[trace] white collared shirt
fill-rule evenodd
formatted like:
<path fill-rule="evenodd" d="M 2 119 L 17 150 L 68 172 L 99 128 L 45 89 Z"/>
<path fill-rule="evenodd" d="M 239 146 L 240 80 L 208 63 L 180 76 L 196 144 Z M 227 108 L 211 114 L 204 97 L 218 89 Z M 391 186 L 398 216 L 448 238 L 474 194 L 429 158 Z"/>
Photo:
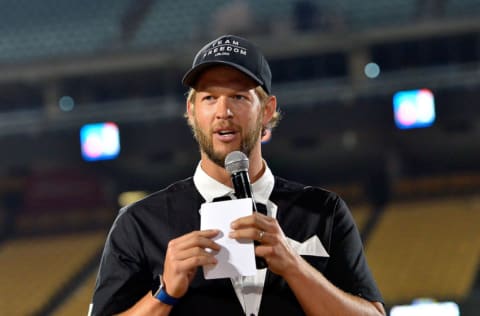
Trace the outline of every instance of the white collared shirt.
<path fill-rule="evenodd" d="M 240 303 L 246 315 L 258 315 L 267 269 L 258 269 L 256 276 L 231 278 L 231 281 Z M 195 186 L 206 202 L 210 202 L 216 197 L 227 195 L 231 195 L 234 193 L 233 189 L 219 182 L 204 172 L 199 163 L 196 169 L 193 179 Z M 276 218 L 277 206 L 272 202 L 269 199 L 274 187 L 274 176 L 264 161 L 265 166 L 265 171 L 261 177 L 252 185 L 252 193 L 255 201 L 266 205 L 267 209 L 267 215 Z"/>

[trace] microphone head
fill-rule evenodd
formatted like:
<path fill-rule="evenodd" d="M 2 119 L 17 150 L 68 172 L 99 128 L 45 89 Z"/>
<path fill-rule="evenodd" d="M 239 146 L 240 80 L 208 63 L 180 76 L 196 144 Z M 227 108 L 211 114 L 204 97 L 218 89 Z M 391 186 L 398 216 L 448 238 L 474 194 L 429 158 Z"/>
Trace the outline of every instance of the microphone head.
<path fill-rule="evenodd" d="M 233 151 L 226 156 L 224 166 L 225 164 L 225 168 L 230 175 L 235 174 L 242 171 L 247 171 L 248 173 L 249 164 L 249 160 L 248 158 L 243 152 L 239 151 Z"/>

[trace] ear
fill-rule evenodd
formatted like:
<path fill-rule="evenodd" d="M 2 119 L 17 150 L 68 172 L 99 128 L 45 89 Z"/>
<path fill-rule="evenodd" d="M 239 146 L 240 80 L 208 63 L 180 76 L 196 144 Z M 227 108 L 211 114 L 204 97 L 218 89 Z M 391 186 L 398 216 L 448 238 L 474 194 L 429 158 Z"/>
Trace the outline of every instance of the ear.
<path fill-rule="evenodd" d="M 263 125 L 266 126 L 271 120 L 273 116 L 276 111 L 277 107 L 277 100 L 275 96 L 269 96 L 268 100 L 267 100 L 264 108 L 263 119 Z"/>

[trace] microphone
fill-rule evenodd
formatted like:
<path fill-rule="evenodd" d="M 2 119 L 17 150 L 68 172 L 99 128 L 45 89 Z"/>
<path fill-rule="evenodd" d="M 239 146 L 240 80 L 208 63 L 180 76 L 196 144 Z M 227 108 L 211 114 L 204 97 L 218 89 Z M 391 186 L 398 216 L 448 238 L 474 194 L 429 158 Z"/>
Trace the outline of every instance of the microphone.
<path fill-rule="evenodd" d="M 254 212 L 258 212 L 256 203 L 253 197 L 251 185 L 250 180 L 248 175 L 249 163 L 249 159 L 243 152 L 239 151 L 233 151 L 226 156 L 224 164 L 227 171 L 230 175 L 234 187 L 235 195 L 238 199 L 245 198 L 251 198 L 253 203 L 252 204 Z M 265 259 L 261 257 L 255 256 L 257 269 L 267 268 L 267 265 Z M 260 244 L 258 241 L 254 240 L 254 245 L 256 246 Z"/>

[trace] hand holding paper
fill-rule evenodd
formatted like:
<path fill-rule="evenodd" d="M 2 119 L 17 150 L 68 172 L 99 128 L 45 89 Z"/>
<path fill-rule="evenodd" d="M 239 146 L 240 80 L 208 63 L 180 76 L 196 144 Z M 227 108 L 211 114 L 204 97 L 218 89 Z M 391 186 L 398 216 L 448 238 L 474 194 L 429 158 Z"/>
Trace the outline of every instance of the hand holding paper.
<path fill-rule="evenodd" d="M 250 276 L 256 274 L 256 270 L 254 248 L 253 241 L 248 241 L 242 242 L 228 237 L 231 230 L 230 225 L 233 221 L 241 217 L 247 216 L 252 214 L 252 200 L 249 198 L 202 204 L 200 211 L 201 217 L 201 230 L 210 229 L 217 229 L 221 231 L 215 242 L 221 246 L 221 249 L 215 256 L 218 261 L 217 265 L 208 266 L 204 266 L 204 275 L 205 279 L 227 278 L 242 276 Z"/>

